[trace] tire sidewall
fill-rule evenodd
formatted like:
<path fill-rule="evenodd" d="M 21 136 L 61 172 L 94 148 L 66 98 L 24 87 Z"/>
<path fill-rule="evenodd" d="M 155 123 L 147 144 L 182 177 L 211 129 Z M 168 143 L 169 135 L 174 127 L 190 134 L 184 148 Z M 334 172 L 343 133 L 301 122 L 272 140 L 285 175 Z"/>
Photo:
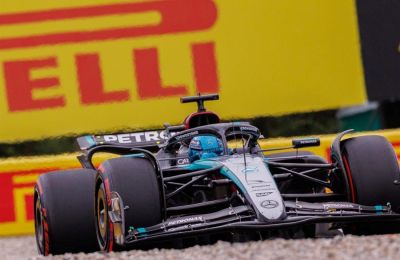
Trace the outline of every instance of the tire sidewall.
<path fill-rule="evenodd" d="M 111 207 L 110 188 L 109 179 L 106 173 L 104 173 L 99 170 L 97 174 L 96 181 L 95 197 L 94 216 L 96 231 L 97 240 L 101 251 L 111 252 L 115 250 L 114 239 L 114 231 L 113 233 L 114 228 L 113 224 L 108 216 L 108 212 Z M 99 188 L 103 190 L 105 201 L 104 205 L 107 217 L 105 233 L 105 242 L 104 239 L 100 233 L 99 221 L 98 216 L 98 192 Z"/>
<path fill-rule="evenodd" d="M 50 254 L 51 250 L 50 251 L 49 226 L 49 220 L 47 215 L 47 211 L 45 206 L 45 202 L 42 198 L 42 194 L 40 191 L 41 189 L 39 181 L 35 186 L 34 191 L 34 214 L 35 232 L 35 236 L 38 252 L 38 253 L 42 255 L 47 256 Z M 42 226 L 42 230 L 41 234 L 38 234 L 38 212 L 36 211 L 39 211 L 41 215 L 40 218 L 41 218 L 40 223 Z M 39 203 L 40 207 L 41 208 L 37 209 L 37 203 Z"/>

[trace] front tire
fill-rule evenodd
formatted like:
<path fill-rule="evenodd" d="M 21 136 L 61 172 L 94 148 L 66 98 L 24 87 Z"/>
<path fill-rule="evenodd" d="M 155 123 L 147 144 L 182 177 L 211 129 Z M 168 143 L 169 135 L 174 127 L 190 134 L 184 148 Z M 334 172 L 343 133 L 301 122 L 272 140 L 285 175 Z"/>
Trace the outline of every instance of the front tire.
<path fill-rule="evenodd" d="M 390 203 L 391 207 L 394 212 L 400 213 L 400 186 L 395 183 L 400 177 L 400 171 L 397 157 L 391 144 L 387 141 L 385 137 L 371 135 L 352 138 L 347 139 L 342 142 L 342 155 L 349 186 L 351 201 L 363 205 L 373 206 L 386 205 Z M 400 232 L 400 222 L 386 222 L 388 223 L 364 224 L 356 225 L 358 234 L 374 234 Z"/>
<path fill-rule="evenodd" d="M 125 224 L 123 233 L 127 234 L 130 227 L 136 228 L 152 226 L 161 222 L 162 218 L 162 200 L 159 183 L 154 166 L 148 159 L 144 158 L 121 157 L 105 161 L 99 168 L 99 172 L 96 181 L 96 188 L 95 211 L 97 240 L 101 250 L 110 252 L 122 249 L 121 246 L 117 245 L 114 240 L 114 225 L 111 221 L 108 213 L 111 209 L 111 201 L 110 194 L 115 191 L 121 198 L 125 208 L 124 213 Z"/>

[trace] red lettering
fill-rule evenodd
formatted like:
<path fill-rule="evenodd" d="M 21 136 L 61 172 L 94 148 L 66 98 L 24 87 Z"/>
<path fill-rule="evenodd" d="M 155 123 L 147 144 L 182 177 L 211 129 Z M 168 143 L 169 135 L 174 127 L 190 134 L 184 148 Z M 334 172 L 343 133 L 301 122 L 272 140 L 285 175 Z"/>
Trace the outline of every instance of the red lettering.
<path fill-rule="evenodd" d="M 91 104 L 112 102 L 119 101 L 125 101 L 129 100 L 130 96 L 128 90 L 124 90 L 108 92 L 105 92 L 102 80 L 102 74 L 99 62 L 99 58 L 98 54 L 84 54 L 82 55 L 76 55 L 77 77 L 78 75 L 81 103 L 87 105 Z"/>
<path fill-rule="evenodd" d="M 30 73 L 33 69 L 44 68 L 52 68 L 57 67 L 57 63 L 56 58 L 52 57 L 47 59 L 37 60 L 18 61 L 6 62 L 4 64 L 4 70 L 6 86 L 6 90 L 8 99 L 8 108 L 10 112 L 23 111 L 37 109 L 44 109 L 48 108 L 61 107 L 65 106 L 64 96 L 55 96 L 50 98 L 34 99 L 32 93 L 34 89 L 44 89 L 57 87 L 60 83 L 58 78 L 54 77 L 35 79 L 31 79 Z"/>
<path fill-rule="evenodd" d="M 0 201 L 0 223 L 3 222 L 10 222 L 15 221 L 14 200 L 13 191 L 12 174 L 0 174 L 0 188 L 1 192 Z"/>
<path fill-rule="evenodd" d="M 106 5 L 68 8 L 62 9 L 44 10 L 31 12 L 6 14 L 0 15 L 0 26 L 18 24 L 44 22 L 51 20 L 65 20 L 78 19 L 94 17 L 109 16 L 121 14 L 137 13 L 156 12 L 160 15 L 161 21 L 155 25 L 151 24 L 135 25 L 137 26 L 128 25 L 122 28 L 106 28 L 88 31 L 72 31 L 60 32 L 16 37 L 0 39 L 0 49 L 23 48 L 35 46 L 85 42 L 136 37 L 141 37 L 151 35 L 176 34 L 182 32 L 190 32 L 204 30 L 213 26 L 217 18 L 217 8 L 213 0 L 175 0 L 173 1 L 147 1 L 140 3 L 125 3 Z"/>
<path fill-rule="evenodd" d="M 26 195 L 24 199 L 25 199 L 25 204 L 26 220 L 33 220 L 34 218 L 34 196 L 32 195 Z"/>
<path fill-rule="evenodd" d="M 199 93 L 217 93 L 219 90 L 219 86 L 217 70 L 217 65 L 215 53 L 215 44 L 212 42 L 209 43 L 195 44 L 192 45 L 192 51 L 195 76 L 197 91 Z"/>
<path fill-rule="evenodd" d="M 23 171 L 13 172 L 0 173 L 0 189 L 1 193 L 0 200 L 0 223 L 7 222 L 13 222 L 16 220 L 15 209 L 15 203 L 14 190 L 21 188 L 29 188 L 33 191 L 34 186 L 36 182 L 17 183 L 13 183 L 13 177 L 18 176 L 22 176 L 32 174 L 41 174 L 50 171 L 59 170 L 55 168 L 47 168 L 45 169 L 39 169 Z M 26 220 L 33 220 L 34 216 L 33 194 L 26 194 L 24 197 L 25 206 Z"/>
<path fill-rule="evenodd" d="M 176 86 L 162 86 L 159 68 L 158 53 L 156 48 L 150 48 L 148 49 L 134 50 L 134 59 L 138 89 L 138 94 L 141 99 L 145 99 L 159 97 L 176 96 L 187 95 L 187 90 L 186 86 L 182 85 Z"/>

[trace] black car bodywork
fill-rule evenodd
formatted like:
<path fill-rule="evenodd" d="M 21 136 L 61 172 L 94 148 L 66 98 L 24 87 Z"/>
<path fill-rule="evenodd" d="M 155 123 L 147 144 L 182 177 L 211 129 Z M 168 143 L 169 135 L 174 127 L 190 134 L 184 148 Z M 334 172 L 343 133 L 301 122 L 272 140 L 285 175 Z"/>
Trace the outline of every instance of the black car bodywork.
<path fill-rule="evenodd" d="M 397 193 L 400 173 L 393 150 L 381 137 L 372 136 L 342 140 L 349 131 L 339 134 L 332 144 L 330 162 L 309 152 L 296 151 L 301 148 L 319 145 L 319 138 L 293 140 L 292 152 L 263 154 L 277 149 L 262 149 L 257 143 L 262 136 L 257 128 L 245 122 L 220 123 L 218 116 L 204 109 L 203 101 L 217 99 L 216 95 L 185 98 L 184 102 L 199 102 L 199 111 L 190 115 L 182 126 L 168 126 L 162 130 L 116 135 L 85 136 L 77 140 L 83 152 L 78 158 L 84 168 L 91 169 L 96 173 L 94 199 L 94 218 L 97 240 L 101 250 L 110 251 L 133 247 L 142 248 L 161 246 L 178 241 L 183 244 L 210 242 L 212 237 L 219 239 L 230 237 L 235 241 L 281 236 L 288 237 L 312 237 L 318 235 L 317 223 L 330 223 L 322 226 L 327 233 L 331 229 L 351 233 L 356 231 L 360 233 L 380 233 L 367 228 L 369 222 L 382 223 L 384 232 L 397 232 L 399 215 L 400 197 Z M 145 190 L 156 189 L 151 194 L 157 193 L 156 202 L 146 202 L 146 197 L 131 203 L 131 199 L 121 187 L 128 187 L 129 192 L 139 188 L 138 179 L 127 177 L 117 185 L 117 178 L 112 179 L 111 166 L 96 167 L 91 160 L 95 154 L 104 152 L 122 156 L 120 161 L 149 162 L 151 166 L 148 174 L 155 174 L 154 182 L 158 187 L 149 186 Z M 224 153 L 217 157 L 191 162 L 187 154 L 187 147 L 193 136 L 212 135 L 222 140 Z M 129 214 L 141 207 L 142 212 L 149 215 L 155 203 L 158 216 L 152 221 L 136 212 L 134 216 Z M 354 150 L 364 146 L 369 147 L 370 151 L 359 150 L 360 158 L 354 156 Z M 131 169 L 126 169 L 128 176 L 136 175 L 133 163 Z M 375 171 L 385 172 L 390 163 L 388 175 L 376 176 Z M 381 179 L 387 187 L 379 187 Z M 115 182 L 110 189 L 108 182 Z M 129 193 L 138 197 L 141 193 Z M 42 217 L 39 211 L 35 218 Z M 365 164 L 368 168 L 363 175 Z M 370 162 L 364 160 L 372 156 Z M 37 230 L 41 228 L 39 220 Z"/>

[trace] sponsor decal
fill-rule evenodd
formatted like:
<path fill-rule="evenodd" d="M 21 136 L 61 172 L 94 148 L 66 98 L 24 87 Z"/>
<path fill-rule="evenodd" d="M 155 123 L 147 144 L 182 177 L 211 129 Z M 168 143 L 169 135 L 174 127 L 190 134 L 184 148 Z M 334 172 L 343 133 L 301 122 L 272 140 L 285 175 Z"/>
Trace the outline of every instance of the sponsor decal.
<path fill-rule="evenodd" d="M 185 139 L 187 139 L 194 136 L 198 135 L 200 133 L 197 131 L 193 131 L 195 132 L 186 133 L 188 134 L 177 135 L 175 138 L 179 141 Z"/>
<path fill-rule="evenodd" d="M 166 223 L 167 228 L 168 227 L 173 226 L 182 225 L 190 223 L 203 222 L 204 220 L 202 216 L 193 216 L 195 217 L 180 218 L 175 220 L 171 220 Z"/>
<path fill-rule="evenodd" d="M 324 209 L 351 209 L 355 208 L 355 205 L 347 203 L 325 203 L 327 204 L 323 204 Z"/>
<path fill-rule="evenodd" d="M 253 127 L 249 126 L 244 126 L 240 127 L 241 132 L 242 131 L 246 131 L 257 132 L 257 129 Z"/>
<path fill-rule="evenodd" d="M 298 140 L 299 143 L 304 145 L 305 144 L 315 144 L 319 142 L 319 140 L 317 139 L 301 139 L 303 140 Z"/>
<path fill-rule="evenodd" d="M 182 159 L 178 159 L 177 162 L 178 165 L 183 165 L 191 163 L 190 162 L 189 158 L 186 158 Z"/>
<path fill-rule="evenodd" d="M 320 144 L 320 139 L 316 138 L 308 138 L 306 139 L 296 139 L 292 140 L 292 143 L 295 148 L 299 148 L 309 146 L 319 146 Z"/>
<path fill-rule="evenodd" d="M 275 190 L 277 190 L 276 189 L 272 187 L 271 183 L 268 182 L 263 180 L 248 180 L 247 183 L 251 189 L 252 192 L 260 191 Z"/>
<path fill-rule="evenodd" d="M 96 140 L 98 141 L 102 138 L 106 143 L 111 143 L 130 144 L 135 143 L 154 142 L 158 142 L 167 140 L 168 138 L 165 131 L 148 131 L 146 132 L 139 132 L 122 134 L 112 135 L 96 136 Z"/>
<path fill-rule="evenodd" d="M 171 232 L 174 231 L 178 231 L 183 230 L 190 229 L 202 226 L 203 224 L 204 223 L 200 223 L 196 224 L 190 224 L 182 226 L 171 228 L 170 228 L 167 230 Z"/>
<path fill-rule="evenodd" d="M 262 207 L 268 209 L 270 209 L 278 207 L 279 203 L 277 201 L 273 200 L 265 200 L 261 202 L 260 205 Z"/>
<path fill-rule="evenodd" d="M 274 192 L 259 192 L 261 193 L 256 193 L 256 197 L 264 197 L 269 195 L 273 193 Z"/>
<path fill-rule="evenodd" d="M 243 171 L 240 172 L 245 173 L 255 173 L 259 172 L 258 167 L 254 167 L 248 166 L 250 167 L 247 167 L 241 170 Z"/>
<path fill-rule="evenodd" d="M 248 180 L 247 182 L 250 186 L 250 184 L 254 184 L 254 185 L 267 183 L 269 183 L 263 180 Z"/>
<path fill-rule="evenodd" d="M 249 166 L 245 168 L 241 171 L 244 173 L 251 173 L 255 172 L 254 173 L 258 172 L 258 167 L 255 167 Z"/>

